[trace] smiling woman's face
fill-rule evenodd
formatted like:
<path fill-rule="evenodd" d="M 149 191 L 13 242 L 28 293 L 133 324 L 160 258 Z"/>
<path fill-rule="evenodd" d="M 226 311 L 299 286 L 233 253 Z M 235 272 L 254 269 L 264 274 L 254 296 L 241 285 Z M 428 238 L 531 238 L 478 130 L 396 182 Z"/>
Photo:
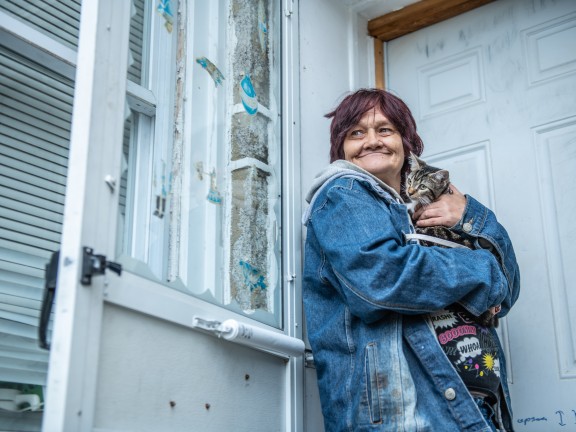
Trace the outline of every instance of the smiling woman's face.
<path fill-rule="evenodd" d="M 346 160 L 351 162 L 369 172 L 400 193 L 401 171 L 404 162 L 404 152 L 401 137 L 393 124 L 391 124 L 381 111 L 376 108 L 365 112 L 358 124 L 354 126 L 347 132 L 343 147 Z"/>

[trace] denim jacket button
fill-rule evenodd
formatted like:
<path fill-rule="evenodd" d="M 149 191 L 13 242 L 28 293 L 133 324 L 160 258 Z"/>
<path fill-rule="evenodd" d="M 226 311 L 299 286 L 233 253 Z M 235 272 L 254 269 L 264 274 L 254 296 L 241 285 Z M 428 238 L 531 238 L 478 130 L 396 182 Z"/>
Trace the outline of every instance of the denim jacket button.
<path fill-rule="evenodd" d="M 472 229 L 473 227 L 471 223 L 467 222 L 465 223 L 464 223 L 462 227 L 465 232 L 469 233 Z"/>
<path fill-rule="evenodd" d="M 450 401 L 455 399 L 456 395 L 456 393 L 454 389 L 452 388 L 448 388 L 444 393 L 445 398 Z"/>

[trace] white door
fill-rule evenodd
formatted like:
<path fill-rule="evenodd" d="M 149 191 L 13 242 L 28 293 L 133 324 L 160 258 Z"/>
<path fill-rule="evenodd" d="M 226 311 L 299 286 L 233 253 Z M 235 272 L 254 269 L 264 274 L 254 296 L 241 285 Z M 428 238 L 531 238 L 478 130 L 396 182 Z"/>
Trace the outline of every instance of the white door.
<path fill-rule="evenodd" d="M 290 15 L 298 16 L 291 1 L 279 3 L 273 0 L 204 2 L 97 0 L 83 2 L 82 9 L 67 190 L 43 431 L 135 430 L 142 431 L 290 431 L 301 430 L 303 413 L 301 309 L 294 275 L 298 273 L 300 210 L 293 195 L 298 189 L 298 171 L 288 161 L 298 160 L 294 129 L 297 107 L 290 96 L 295 93 L 290 60 L 281 65 L 287 82 L 279 82 L 281 52 L 291 59 L 297 51 Z M 143 65 L 135 73 L 133 64 Z"/>
<path fill-rule="evenodd" d="M 413 111 L 425 144 L 424 158 L 436 165 L 448 168 L 458 188 L 475 196 L 494 210 L 512 238 L 521 270 L 521 294 L 516 306 L 501 325 L 500 332 L 507 351 L 515 426 L 518 431 L 576 431 L 576 244 L 576 232 L 573 221 L 576 210 L 576 62 L 576 2 L 571 0 L 555 1 L 499 0 L 465 14 L 390 42 L 387 46 L 387 87 L 405 100 Z"/>

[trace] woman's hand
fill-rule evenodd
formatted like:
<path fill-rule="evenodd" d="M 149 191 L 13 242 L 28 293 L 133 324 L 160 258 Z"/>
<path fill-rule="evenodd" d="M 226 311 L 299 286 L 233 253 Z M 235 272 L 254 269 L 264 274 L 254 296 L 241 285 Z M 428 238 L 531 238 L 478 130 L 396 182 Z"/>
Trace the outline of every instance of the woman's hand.
<path fill-rule="evenodd" d="M 440 196 L 438 200 L 426 206 L 418 208 L 414 213 L 413 217 L 418 227 L 425 227 L 441 225 L 451 227 L 458 223 L 462 217 L 466 204 L 466 197 L 456 188 L 450 183 L 451 193 L 446 193 Z"/>

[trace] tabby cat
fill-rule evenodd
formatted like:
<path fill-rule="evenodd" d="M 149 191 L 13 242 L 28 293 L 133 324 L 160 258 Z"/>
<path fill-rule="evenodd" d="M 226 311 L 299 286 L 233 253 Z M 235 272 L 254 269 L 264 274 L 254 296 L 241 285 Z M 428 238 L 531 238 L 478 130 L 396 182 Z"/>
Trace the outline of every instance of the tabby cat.
<path fill-rule="evenodd" d="M 447 170 L 437 168 L 429 165 L 412 153 L 411 152 L 410 164 L 411 168 L 405 182 L 405 192 L 410 201 L 408 207 L 411 212 L 422 206 L 426 206 L 439 198 L 442 194 L 449 193 L 451 194 L 449 174 Z M 475 248 L 472 238 L 461 235 L 447 227 L 443 226 L 435 226 L 431 227 L 416 227 L 417 233 L 457 243 L 471 249 Z M 496 312 L 500 308 L 491 308 L 476 318 L 479 323 L 487 327 L 497 327 L 498 323 Z M 426 246 L 439 245 L 433 241 L 420 240 L 420 244 Z"/>

